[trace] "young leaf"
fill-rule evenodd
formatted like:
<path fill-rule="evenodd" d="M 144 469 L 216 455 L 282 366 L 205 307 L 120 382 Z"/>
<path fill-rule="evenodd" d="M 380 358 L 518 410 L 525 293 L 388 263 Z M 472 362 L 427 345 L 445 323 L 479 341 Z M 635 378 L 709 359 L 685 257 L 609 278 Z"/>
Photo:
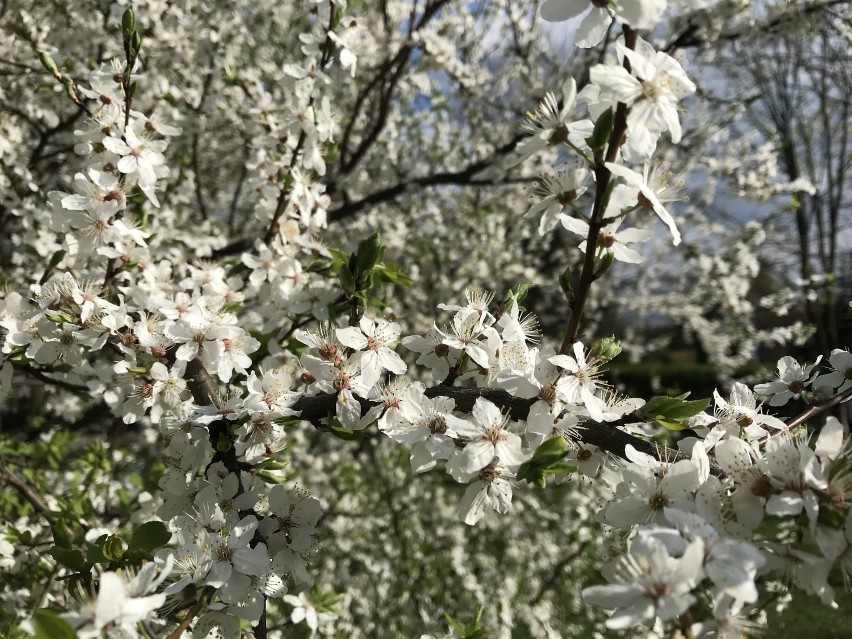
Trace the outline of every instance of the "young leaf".
<path fill-rule="evenodd" d="M 570 302 L 573 297 L 573 280 L 570 267 L 567 267 L 559 278 L 559 284 L 567 300 Z"/>
<path fill-rule="evenodd" d="M 353 274 L 349 266 L 345 264 L 340 267 L 339 274 L 339 278 L 344 290 L 348 293 L 354 293 L 356 289 L 356 282 Z"/>
<path fill-rule="evenodd" d="M 168 543 L 171 538 L 171 534 L 164 523 L 159 521 L 151 521 L 143 524 L 134 531 L 128 546 L 128 550 L 138 551 L 148 553 L 162 547 Z"/>
<path fill-rule="evenodd" d="M 379 261 L 384 251 L 381 241 L 380 233 L 378 231 L 362 241 L 359 245 L 357 252 L 355 273 L 359 275 L 368 273 Z"/>
<path fill-rule="evenodd" d="M 349 441 L 359 440 L 362 436 L 361 432 L 345 428 L 336 418 L 331 418 L 329 421 L 329 429 L 332 434 L 341 439 Z"/>
<path fill-rule="evenodd" d="M 612 337 L 604 338 L 595 343 L 591 350 L 591 356 L 597 359 L 602 359 L 606 361 L 609 361 L 613 359 L 623 351 L 620 343 L 613 335 Z"/>
<path fill-rule="evenodd" d="M 33 623 L 36 639 L 78 639 L 78 636 L 68 623 L 55 612 L 47 609 L 38 609 L 33 615 Z"/>
<path fill-rule="evenodd" d="M 593 151 L 602 151 L 608 141 L 614 125 L 614 111 L 611 107 L 600 115 L 595 124 L 592 135 L 586 138 L 586 142 Z"/>
<path fill-rule="evenodd" d="M 84 570 L 87 564 L 83 555 L 78 549 L 62 548 L 54 546 L 48 552 L 58 563 L 71 569 L 80 572 Z"/>
<path fill-rule="evenodd" d="M 71 539 L 69 534 L 67 525 L 63 516 L 59 516 L 55 521 L 51 523 L 51 529 L 53 536 L 54 542 L 57 547 L 70 549 L 72 548 Z"/>
<path fill-rule="evenodd" d="M 711 404 L 709 399 L 687 401 L 688 393 L 676 397 L 657 396 L 653 398 L 641 408 L 641 413 L 646 419 L 653 420 L 670 430 L 681 430 L 687 427 L 683 422 L 703 411 Z"/>

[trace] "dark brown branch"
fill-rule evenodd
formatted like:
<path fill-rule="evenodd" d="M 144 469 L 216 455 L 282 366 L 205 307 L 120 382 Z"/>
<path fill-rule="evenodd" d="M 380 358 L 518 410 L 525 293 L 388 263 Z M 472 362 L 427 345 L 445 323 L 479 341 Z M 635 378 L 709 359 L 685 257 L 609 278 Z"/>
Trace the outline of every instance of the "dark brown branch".
<path fill-rule="evenodd" d="M 209 593 L 205 593 L 188 612 L 176 629 L 165 638 L 168 639 L 178 639 L 189 626 L 198 614 L 206 605 L 210 597 Z"/>
<path fill-rule="evenodd" d="M 388 112 L 398 83 L 409 63 L 415 45 L 409 42 L 402 46 L 392 59 L 385 61 L 375 77 L 362 89 L 357 98 L 353 114 L 343 134 L 339 153 L 341 170 L 344 174 L 351 172 L 377 140 L 386 125 Z M 368 99 L 375 89 L 380 89 L 378 103 L 369 111 L 370 119 L 369 130 L 364 133 L 354 150 L 350 151 L 350 146 L 358 116 L 367 105 Z M 420 19 L 415 22 L 413 13 L 417 8 L 412 8 L 412 15 L 410 19 L 408 38 L 410 42 L 413 33 L 423 28 L 450 0 L 436 0 L 432 3 L 426 5 Z"/>
<path fill-rule="evenodd" d="M 852 398 L 852 386 L 850 388 L 839 394 L 833 398 L 821 404 L 813 405 L 797 416 L 788 420 L 786 423 L 789 428 L 794 428 L 804 423 L 815 416 L 843 402 L 848 399 Z"/>
<path fill-rule="evenodd" d="M 19 476 L 3 464 L 0 467 L 0 478 L 3 484 L 8 484 L 17 490 L 26 501 L 30 503 L 37 512 L 42 514 L 49 513 L 50 509 L 27 483 Z"/>
<path fill-rule="evenodd" d="M 587 421 L 584 429 L 580 430 L 579 440 L 587 444 L 596 446 L 626 460 L 625 447 L 630 444 L 637 450 L 659 459 L 663 458 L 673 460 L 686 457 L 681 452 L 656 445 L 619 429 L 615 423 Z M 427 398 L 446 397 L 454 399 L 457 411 L 471 413 L 476 400 L 481 397 L 490 401 L 504 411 L 508 411 L 512 419 L 525 420 L 535 399 L 518 398 L 501 389 L 479 388 L 462 388 L 446 386 L 436 386 L 425 390 Z M 308 421 L 318 428 L 326 428 L 320 421 L 335 413 L 336 393 L 300 398 L 292 408 L 299 411 L 301 419 Z M 359 398 L 363 414 L 378 403 Z M 632 423 L 626 419 L 624 423 Z"/>
<path fill-rule="evenodd" d="M 808 18 L 811 14 L 828 9 L 833 6 L 844 5 L 848 4 L 849 0 L 826 0 L 822 2 L 809 4 L 794 12 L 782 12 L 777 16 L 762 25 L 750 25 L 742 30 L 722 34 L 712 41 L 734 41 L 744 38 L 751 38 L 756 33 L 772 33 L 786 24 L 799 22 Z M 660 48 L 660 51 L 670 54 L 677 49 L 702 46 L 710 42 L 701 35 L 698 25 L 690 22 L 682 32 L 668 44 Z"/>
<path fill-rule="evenodd" d="M 580 556 L 586 549 L 587 544 L 581 544 L 575 551 L 562 558 L 554 567 L 550 575 L 541 586 L 536 594 L 529 602 L 529 606 L 536 606 L 540 601 L 544 595 L 560 578 L 565 568 Z"/>
<path fill-rule="evenodd" d="M 75 392 L 87 392 L 91 389 L 85 386 L 75 384 L 50 377 L 43 371 L 29 365 L 24 365 L 20 368 L 30 376 L 49 385 L 55 386 L 67 390 Z"/>
<path fill-rule="evenodd" d="M 630 110 L 625 103 L 618 103 L 608 148 L 605 156 L 601 153 L 596 155 L 594 171 L 596 182 L 595 200 L 587 237 L 587 249 L 584 256 L 583 266 L 576 289 L 570 301 L 571 311 L 565 334 L 559 352 L 567 355 L 579 337 L 579 327 L 591 287 L 595 279 L 595 265 L 599 234 L 604 226 L 605 206 L 604 197 L 609 185 L 611 174 L 604 164 L 616 160 L 619 149 L 626 139 L 627 127 L 626 118 Z M 626 48 L 635 49 L 638 33 L 625 25 L 623 30 Z M 623 64 L 627 72 L 631 70 L 629 60 L 625 57 Z"/>
<path fill-rule="evenodd" d="M 338 208 L 329 212 L 329 222 L 335 222 L 353 216 L 369 206 L 390 200 L 415 187 L 446 185 L 467 185 L 475 183 L 474 176 L 493 165 L 495 161 L 514 149 L 525 136 L 517 135 L 508 142 L 498 148 L 492 156 L 478 160 L 457 171 L 437 173 L 407 180 L 374 192 L 355 202 L 347 202 Z M 488 184 L 494 183 L 489 180 Z"/>
<path fill-rule="evenodd" d="M 197 405 L 202 406 L 220 405 L 220 401 L 218 389 L 215 382 L 198 359 L 194 359 L 187 364 L 185 376 L 187 383 L 187 387 L 190 391 L 194 401 Z"/>

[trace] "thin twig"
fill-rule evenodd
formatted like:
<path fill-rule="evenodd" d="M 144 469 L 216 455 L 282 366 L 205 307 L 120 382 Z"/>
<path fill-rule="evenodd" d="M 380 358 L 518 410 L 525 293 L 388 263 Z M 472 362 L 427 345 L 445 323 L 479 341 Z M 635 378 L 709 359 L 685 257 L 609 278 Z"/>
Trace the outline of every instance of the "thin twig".
<path fill-rule="evenodd" d="M 176 629 L 165 638 L 167 639 L 178 639 L 189 626 L 194 618 L 207 603 L 208 595 L 203 595 L 189 611 Z"/>
<path fill-rule="evenodd" d="M 596 190 L 592 215 L 590 220 L 583 266 L 576 290 L 571 299 L 571 312 L 568 324 L 560 349 L 560 353 L 569 354 L 573 345 L 578 340 L 580 323 L 590 290 L 595 278 L 595 256 L 599 236 L 604 224 L 605 210 L 604 195 L 608 188 L 611 176 L 610 171 L 606 168 L 605 163 L 615 161 L 620 147 L 626 139 L 627 125 L 626 119 L 629 109 L 623 102 L 618 104 L 606 154 L 597 153 L 594 170 L 596 182 Z M 636 31 L 624 25 L 625 46 L 629 49 L 635 49 L 637 38 Z M 625 57 L 623 65 L 630 73 L 630 61 Z"/>
<path fill-rule="evenodd" d="M 75 384 L 50 377 L 43 371 L 28 365 L 24 365 L 20 368 L 30 376 L 49 385 L 55 386 L 67 390 L 75 392 L 87 392 L 91 389 L 85 386 Z"/>
<path fill-rule="evenodd" d="M 0 463 L 0 478 L 5 484 L 9 484 L 17 490 L 25 500 L 29 502 L 37 512 L 44 514 L 49 513 L 50 509 L 29 485 L 18 475 L 4 464 Z"/>
<path fill-rule="evenodd" d="M 848 399 L 852 398 L 852 387 L 851 387 L 824 403 L 811 406 L 798 416 L 790 419 L 786 422 L 787 426 L 791 429 L 796 427 L 817 415 L 843 402 Z"/>
<path fill-rule="evenodd" d="M 564 557 L 555 565 L 549 577 L 544 582 L 539 589 L 536 595 L 529 601 L 529 605 L 533 606 L 537 605 L 547 591 L 557 582 L 565 568 L 576 559 L 585 551 L 587 544 L 581 544 L 575 551 Z"/>

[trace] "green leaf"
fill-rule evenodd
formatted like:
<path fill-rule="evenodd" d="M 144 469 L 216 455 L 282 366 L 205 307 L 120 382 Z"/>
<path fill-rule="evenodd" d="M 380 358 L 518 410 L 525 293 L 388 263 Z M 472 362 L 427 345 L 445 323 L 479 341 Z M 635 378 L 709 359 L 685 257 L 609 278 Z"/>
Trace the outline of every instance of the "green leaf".
<path fill-rule="evenodd" d="M 531 283 L 523 283 L 512 287 L 505 295 L 500 305 L 500 309 L 508 309 L 514 299 L 520 306 L 520 304 L 526 297 L 531 288 L 535 285 Z"/>
<path fill-rule="evenodd" d="M 662 396 L 654 397 L 640 409 L 642 416 L 655 421 L 669 430 L 681 430 L 687 427 L 683 422 L 703 411 L 711 404 L 709 399 L 687 401 L 688 392 L 676 397 L 668 397 Z"/>
<path fill-rule="evenodd" d="M 260 464 L 259 469 L 272 471 L 277 470 L 282 470 L 288 467 L 289 463 L 284 461 L 280 461 L 272 459 L 267 459 Z"/>
<path fill-rule="evenodd" d="M 258 477 L 265 482 L 271 484 L 283 484 L 288 481 L 289 478 L 285 475 L 280 475 L 268 470 L 260 470 L 257 474 Z"/>
<path fill-rule="evenodd" d="M 609 361 L 613 359 L 623 351 L 620 343 L 613 335 L 612 337 L 604 338 L 600 340 L 592 347 L 591 352 L 592 357 L 606 361 Z"/>
<path fill-rule="evenodd" d="M 548 466 L 546 470 L 547 474 L 564 475 L 575 473 L 579 470 L 577 465 L 562 461 L 558 461 Z"/>
<path fill-rule="evenodd" d="M 331 248 L 330 246 L 329 251 L 332 257 L 332 263 L 335 268 L 338 268 L 343 265 L 347 263 L 349 259 L 349 254 L 337 248 Z"/>
<path fill-rule="evenodd" d="M 356 291 L 356 282 L 353 273 L 348 265 L 345 264 L 340 267 L 338 275 L 342 286 L 345 292 L 352 294 Z"/>
<path fill-rule="evenodd" d="M 110 561 L 109 560 L 104 553 L 102 545 L 95 544 L 91 544 L 87 550 L 86 559 L 90 564 L 107 563 Z"/>
<path fill-rule="evenodd" d="M 377 264 L 373 271 L 378 273 L 382 280 L 403 286 L 408 287 L 412 285 L 412 281 L 408 275 L 396 264 Z"/>
<path fill-rule="evenodd" d="M 444 617 L 447 623 L 459 634 L 464 635 L 466 629 L 464 625 L 455 619 L 450 615 L 448 613 L 444 613 Z"/>
<path fill-rule="evenodd" d="M 169 542 L 171 535 L 164 523 L 159 521 L 151 521 L 143 524 L 134 531 L 128 546 L 129 550 L 139 551 L 148 553 L 164 546 Z"/>
<path fill-rule="evenodd" d="M 328 140 L 321 145 L 322 153 L 328 165 L 333 165 L 338 156 L 339 148 L 337 144 L 330 140 Z"/>
<path fill-rule="evenodd" d="M 846 522 L 846 514 L 835 508 L 823 505 L 819 508 L 818 515 L 818 524 L 842 531 Z"/>
<path fill-rule="evenodd" d="M 599 116 L 594 126 L 593 133 L 585 140 L 589 146 L 594 151 L 602 151 L 606 145 L 613 129 L 614 121 L 614 110 L 609 108 Z"/>
<path fill-rule="evenodd" d="M 45 317 L 50 320 L 58 324 L 63 324 L 68 323 L 70 324 L 75 323 L 75 318 L 69 314 L 64 312 L 58 311 L 45 311 Z"/>
<path fill-rule="evenodd" d="M 516 475 L 518 480 L 524 480 L 541 488 L 546 487 L 546 477 L 550 474 L 568 474 L 577 470 L 576 466 L 561 461 L 568 453 L 564 448 L 565 442 L 563 437 L 559 436 L 542 443 L 536 450 L 532 458 L 520 466 Z"/>
<path fill-rule="evenodd" d="M 126 38 L 129 38 L 135 29 L 135 14 L 131 6 L 123 12 L 121 24 L 122 31 Z"/>
<path fill-rule="evenodd" d="M 141 49 L 142 42 L 143 40 L 141 36 L 138 32 L 133 32 L 130 41 L 130 48 L 132 57 L 135 59 Z"/>
<path fill-rule="evenodd" d="M 68 549 L 72 548 L 71 540 L 66 522 L 64 516 L 59 516 L 55 521 L 51 523 L 51 529 L 55 545 L 60 548 L 64 548 Z"/>
<path fill-rule="evenodd" d="M 217 452 L 224 453 L 229 451 L 232 447 L 233 443 L 230 437 L 225 433 L 219 431 L 215 446 Z"/>
<path fill-rule="evenodd" d="M 558 436 L 544 442 L 537 448 L 533 454 L 533 460 L 538 460 L 555 455 L 559 456 L 560 460 L 564 453 L 565 440 L 562 436 Z"/>
<path fill-rule="evenodd" d="M 354 271 L 356 275 L 368 274 L 379 261 L 384 251 L 384 248 L 381 243 L 380 233 L 378 231 L 360 242 L 356 255 L 356 267 Z"/>
<path fill-rule="evenodd" d="M 679 431 L 688 428 L 688 425 L 684 423 L 667 419 L 665 417 L 657 416 L 652 418 L 655 422 L 664 427 L 668 430 L 673 431 Z"/>
<path fill-rule="evenodd" d="M 244 308 L 244 302 L 236 300 L 234 300 L 225 305 L 222 309 L 225 312 L 235 314 Z"/>
<path fill-rule="evenodd" d="M 102 547 L 102 550 L 105 558 L 110 562 L 116 562 L 124 556 L 125 552 L 124 542 L 119 538 L 115 536 L 110 536 L 105 542 Z"/>
<path fill-rule="evenodd" d="M 447 613 L 444 613 L 444 617 L 448 624 L 464 639 L 486 639 L 489 635 L 488 630 L 481 628 L 481 623 L 484 607 L 480 606 L 477 611 L 475 618 L 468 624 L 463 623 L 455 619 Z"/>
<path fill-rule="evenodd" d="M 329 421 L 329 429 L 332 434 L 341 439 L 349 441 L 354 441 L 362 438 L 362 431 L 355 431 L 346 428 L 335 418 L 331 418 Z"/>
<path fill-rule="evenodd" d="M 44 68 L 56 76 L 60 76 L 58 68 L 55 62 L 49 54 L 43 51 L 38 51 L 38 56 L 40 61 Z"/>
<path fill-rule="evenodd" d="M 40 609 L 35 611 L 33 618 L 33 622 L 36 639 L 78 639 L 76 632 L 72 629 L 70 625 L 55 612 L 48 609 Z"/>
<path fill-rule="evenodd" d="M 87 563 L 82 553 L 78 549 L 62 548 L 54 546 L 48 552 L 58 563 L 81 573 L 87 567 Z"/>
<path fill-rule="evenodd" d="M 598 266 L 594 273 L 593 279 L 597 279 L 604 275 L 612 266 L 615 261 L 615 252 L 606 251 L 598 262 Z"/>
<path fill-rule="evenodd" d="M 570 266 L 568 266 L 559 278 L 559 284 L 566 298 L 570 302 L 573 297 L 573 280 Z"/>

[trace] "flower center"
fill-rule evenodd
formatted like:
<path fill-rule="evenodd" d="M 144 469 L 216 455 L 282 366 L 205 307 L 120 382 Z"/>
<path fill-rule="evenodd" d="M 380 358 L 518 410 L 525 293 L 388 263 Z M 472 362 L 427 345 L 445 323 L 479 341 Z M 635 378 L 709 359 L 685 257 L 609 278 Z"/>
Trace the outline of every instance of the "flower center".
<path fill-rule="evenodd" d="M 649 584 L 646 594 L 649 597 L 653 599 L 659 599 L 668 596 L 672 594 L 672 589 L 670 585 L 666 583 L 656 583 L 654 584 Z"/>
<path fill-rule="evenodd" d="M 446 433 L 447 429 L 446 421 L 444 417 L 440 415 L 435 415 L 425 424 L 433 434 L 442 434 Z"/>
<path fill-rule="evenodd" d="M 492 466 L 487 466 L 480 471 L 479 476 L 480 480 L 484 482 L 490 483 L 496 480 L 500 475 L 496 468 Z"/>
<path fill-rule="evenodd" d="M 335 390 L 339 391 L 350 388 L 350 376 L 342 372 L 333 382 L 333 386 Z"/>
<path fill-rule="evenodd" d="M 573 189 L 559 193 L 556 197 L 557 202 L 563 206 L 565 206 L 577 198 L 577 191 Z"/>
<path fill-rule="evenodd" d="M 612 233 L 603 230 L 599 233 L 597 241 L 597 245 L 602 248 L 610 248 L 616 243 L 616 239 Z"/>
<path fill-rule="evenodd" d="M 650 101 L 655 102 L 659 99 L 662 94 L 661 88 L 658 84 L 648 81 L 641 81 L 643 96 Z"/>
<path fill-rule="evenodd" d="M 659 511 L 663 510 L 667 506 L 669 505 L 669 501 L 667 497 L 662 493 L 659 492 L 652 495 L 649 500 L 648 503 L 652 510 Z"/>
<path fill-rule="evenodd" d="M 750 488 L 752 494 L 759 497 L 768 497 L 774 492 L 769 477 L 765 475 L 762 475 L 753 481 Z"/>
<path fill-rule="evenodd" d="M 337 353 L 337 345 L 332 343 L 325 343 L 319 350 L 319 354 L 321 358 L 325 361 L 334 361 L 336 357 Z"/>
<path fill-rule="evenodd" d="M 569 138 L 569 130 L 565 124 L 559 124 L 555 129 L 551 135 L 548 141 L 549 145 L 553 146 L 567 142 Z"/>
<path fill-rule="evenodd" d="M 227 543 L 223 541 L 224 542 L 220 543 L 216 549 L 215 554 L 218 559 L 222 561 L 226 561 L 230 562 L 232 558 L 232 553 Z"/>
<path fill-rule="evenodd" d="M 546 402 L 551 405 L 553 404 L 556 398 L 556 389 L 553 385 L 542 388 L 539 393 L 538 398 L 541 400 Z"/>
<path fill-rule="evenodd" d="M 741 428 L 745 428 L 751 425 L 753 421 L 749 416 L 744 414 L 737 415 L 736 424 Z"/>

